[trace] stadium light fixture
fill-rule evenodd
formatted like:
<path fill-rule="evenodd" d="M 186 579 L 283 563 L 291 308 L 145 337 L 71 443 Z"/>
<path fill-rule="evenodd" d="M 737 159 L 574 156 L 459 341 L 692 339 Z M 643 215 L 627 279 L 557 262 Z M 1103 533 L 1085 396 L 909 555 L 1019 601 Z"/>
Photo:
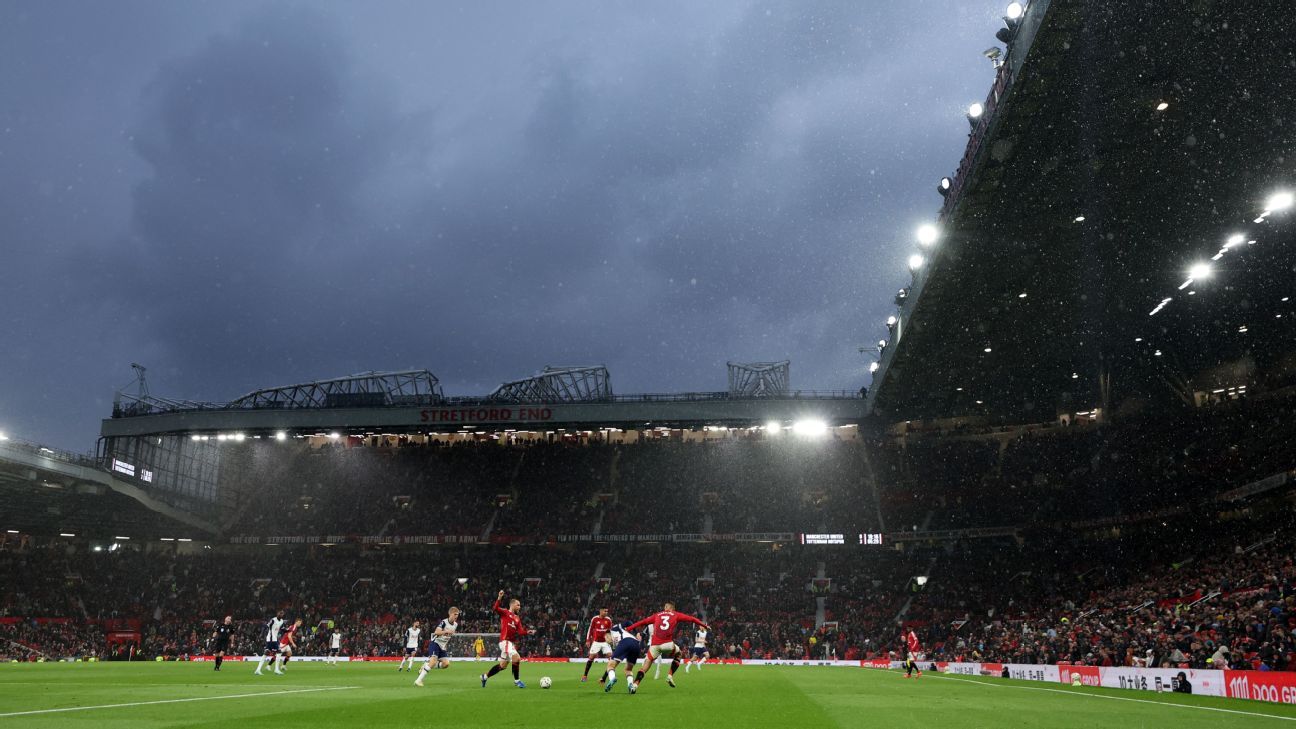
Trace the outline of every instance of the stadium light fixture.
<path fill-rule="evenodd" d="M 948 177 L 942 177 L 938 185 L 938 193 L 943 196 L 948 195 L 952 187 L 952 180 Z"/>
<path fill-rule="evenodd" d="M 908 260 L 908 266 L 911 271 L 916 271 L 922 268 L 925 262 L 925 260 L 923 256 L 919 254 L 912 254 Z"/>
<path fill-rule="evenodd" d="M 329 433 L 328 438 L 332 440 L 337 440 L 340 436 L 338 432 L 334 431 L 334 432 Z"/>
<path fill-rule="evenodd" d="M 920 586 L 925 586 L 929 580 L 928 576 L 922 575 L 918 575 L 920 576 L 915 576 L 914 581 Z"/>
<path fill-rule="evenodd" d="M 880 367 L 880 364 L 875 361 L 870 363 L 869 368 L 869 373 L 876 373 Z"/>
<path fill-rule="evenodd" d="M 1073 220 L 1073 222 L 1077 223 L 1084 222 L 1086 218 L 1085 217 L 1084 215 L 1077 215 Z"/>
<path fill-rule="evenodd" d="M 0 441 L 6 441 L 9 439 L 7 435 L 4 432 L 0 431 Z"/>
<path fill-rule="evenodd" d="M 1025 11 L 1023 4 L 1019 2 L 1011 2 L 1007 7 L 1005 13 L 1005 18 L 1011 21 L 1017 21 L 1021 19 Z"/>
<path fill-rule="evenodd" d="M 74 533 L 60 533 L 59 536 L 68 538 L 72 538 L 76 536 Z"/>
<path fill-rule="evenodd" d="M 883 339 L 878 341 L 877 346 L 878 349 L 881 350 L 885 349 L 888 345 L 887 340 Z"/>
<path fill-rule="evenodd" d="M 986 346 L 983 351 L 986 353 L 991 353 L 992 351 L 992 347 L 988 346 Z"/>
<path fill-rule="evenodd" d="M 974 102 L 967 108 L 966 117 L 971 127 L 975 128 L 978 123 L 979 119 L 983 114 L 985 109 L 982 103 Z"/>
<path fill-rule="evenodd" d="M 1191 267 L 1188 272 L 1190 279 L 1195 280 L 1209 278 L 1212 273 L 1211 265 L 1207 262 L 1198 262 Z"/>
<path fill-rule="evenodd" d="M 1291 207 L 1296 200 L 1291 191 L 1280 191 L 1270 196 L 1266 204 L 1266 213 L 1284 211 Z"/>
<path fill-rule="evenodd" d="M 1071 379 L 1078 379 L 1079 377 L 1078 373 L 1074 372 L 1073 372 L 1071 376 Z"/>
<path fill-rule="evenodd" d="M 1224 248 L 1225 250 L 1242 244 L 1245 240 L 1245 236 L 1239 232 L 1234 234 L 1230 235 L 1225 244 Z"/>
<path fill-rule="evenodd" d="M 1018 296 L 1019 299 L 1023 299 L 1027 298 L 1028 294 L 1025 292 L 1021 292 Z"/>
<path fill-rule="evenodd" d="M 173 542 L 176 540 L 173 538 L 168 538 L 164 537 L 159 539 L 161 540 L 159 541 L 168 542 Z"/>
<path fill-rule="evenodd" d="M 928 223 L 919 226 L 916 231 L 916 238 L 919 244 L 925 247 L 929 247 L 937 241 L 939 237 L 939 231 L 935 225 Z"/>
<path fill-rule="evenodd" d="M 124 541 L 128 541 L 132 538 L 128 536 L 115 536 L 114 539 Z"/>
<path fill-rule="evenodd" d="M 223 433 L 219 433 L 221 434 L 217 434 L 216 438 L 217 440 L 222 442 L 227 440 L 228 436 Z"/>
<path fill-rule="evenodd" d="M 1155 107 L 1156 111 L 1164 111 L 1169 108 L 1169 103 L 1164 101 L 1160 101 Z"/>
<path fill-rule="evenodd" d="M 182 542 L 191 542 L 194 541 L 190 538 L 178 538 L 177 541 Z"/>
<path fill-rule="evenodd" d="M 11 529 L 9 530 L 5 530 L 10 534 L 16 534 L 21 533 L 17 530 L 13 530 Z"/>
<path fill-rule="evenodd" d="M 982 405 L 983 404 L 983 400 L 977 400 L 974 402 L 978 405 Z"/>
<path fill-rule="evenodd" d="M 793 430 L 796 434 L 807 437 L 817 437 L 822 436 L 828 432 L 828 426 L 823 420 L 807 419 L 795 422 L 793 426 Z"/>
<path fill-rule="evenodd" d="M 104 548 L 100 545 L 96 545 L 92 548 L 94 552 L 102 552 Z"/>
<path fill-rule="evenodd" d="M 886 323 L 887 327 L 894 327 L 898 322 L 898 317 L 892 315 L 887 318 Z"/>
<path fill-rule="evenodd" d="M 287 437 L 286 431 L 277 431 L 275 434 L 275 441 L 285 441 Z"/>
<path fill-rule="evenodd" d="M 244 433 L 238 433 L 233 436 L 234 440 L 238 442 L 243 442 L 246 437 Z"/>
<path fill-rule="evenodd" d="M 767 432 L 772 433 L 777 433 L 781 432 L 783 427 L 781 423 L 777 421 L 770 421 L 765 424 L 764 428 Z"/>

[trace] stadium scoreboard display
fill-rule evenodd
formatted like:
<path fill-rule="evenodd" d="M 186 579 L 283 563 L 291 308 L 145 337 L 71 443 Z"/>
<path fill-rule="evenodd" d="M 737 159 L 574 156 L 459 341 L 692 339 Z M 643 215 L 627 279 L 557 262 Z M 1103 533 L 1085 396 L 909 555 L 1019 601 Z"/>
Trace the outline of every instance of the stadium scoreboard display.
<path fill-rule="evenodd" d="M 854 544 L 873 546 L 883 546 L 883 535 L 879 533 L 868 533 L 847 535 L 843 534 L 819 534 L 803 533 L 798 535 L 800 545 L 844 545 L 849 543 Z"/>

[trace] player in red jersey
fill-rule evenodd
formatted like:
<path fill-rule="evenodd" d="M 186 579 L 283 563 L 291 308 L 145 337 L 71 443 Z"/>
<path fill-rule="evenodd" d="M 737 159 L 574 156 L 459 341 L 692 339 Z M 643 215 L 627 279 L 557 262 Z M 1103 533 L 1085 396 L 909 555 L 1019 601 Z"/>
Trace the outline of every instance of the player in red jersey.
<path fill-rule="evenodd" d="M 922 673 L 917 665 L 918 655 L 920 653 L 921 647 L 919 639 L 911 627 L 906 633 L 902 635 L 902 641 L 906 654 L 905 666 L 906 672 L 905 678 L 910 678 L 916 670 L 916 677 L 921 677 Z"/>
<path fill-rule="evenodd" d="M 673 675 L 680 663 L 678 646 L 674 642 L 675 633 L 681 623 L 693 623 L 705 630 L 710 630 L 709 626 L 696 617 L 674 611 L 674 603 L 666 602 L 662 611 L 626 627 L 628 633 L 649 625 L 653 627 L 647 658 L 636 675 L 635 684 L 639 684 L 647 670 L 657 660 L 663 656 L 670 656 L 672 660 L 667 679 L 668 686 L 675 688 Z"/>
<path fill-rule="evenodd" d="M 587 682 L 589 672 L 595 659 L 599 657 L 611 657 L 612 649 L 608 641 L 607 635 L 612 626 L 612 622 L 608 615 L 608 608 L 600 608 L 598 615 L 592 619 L 587 632 L 587 643 L 589 647 L 588 658 L 581 682 Z M 606 674 L 600 677 L 600 683 L 606 682 Z"/>
<path fill-rule="evenodd" d="M 279 642 L 279 649 L 276 659 L 274 673 L 282 675 L 284 672 L 283 667 L 291 656 L 296 645 L 295 638 L 295 633 L 303 623 L 302 618 L 297 618 L 294 622 L 281 636 Z"/>
<path fill-rule="evenodd" d="M 500 602 L 504 596 L 504 591 L 500 589 L 493 607 L 494 612 L 500 616 L 500 639 L 499 644 L 500 656 L 498 664 L 492 667 L 488 673 L 481 674 L 480 678 L 482 687 L 486 686 L 488 679 L 502 670 L 511 663 L 514 682 L 518 688 L 525 688 L 525 684 L 519 678 L 520 656 L 516 648 L 515 639 L 528 633 L 517 613 L 520 609 L 520 601 L 515 598 L 510 600 L 508 609 L 501 608 Z"/>

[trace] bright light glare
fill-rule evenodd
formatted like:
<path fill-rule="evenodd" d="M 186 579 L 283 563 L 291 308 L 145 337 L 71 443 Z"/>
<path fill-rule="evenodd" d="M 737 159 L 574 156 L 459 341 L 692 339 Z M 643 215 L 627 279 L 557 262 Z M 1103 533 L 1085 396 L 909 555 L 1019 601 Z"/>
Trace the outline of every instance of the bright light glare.
<path fill-rule="evenodd" d="M 877 372 L 880 367 L 879 363 L 875 361 L 870 363 L 869 368 L 869 373 L 873 373 Z"/>
<path fill-rule="evenodd" d="M 1162 111 L 1167 110 L 1169 106 L 1168 102 L 1163 101 L 1158 103 L 1156 107 L 1156 111 Z"/>
<path fill-rule="evenodd" d="M 925 586 L 928 581 L 928 576 L 915 576 L 915 582 L 920 586 Z"/>
<path fill-rule="evenodd" d="M 1212 272 L 1210 264 L 1205 262 L 1200 262 L 1193 265 L 1189 270 L 1189 277 L 1195 280 L 1209 278 Z"/>
<path fill-rule="evenodd" d="M 1241 233 L 1229 236 L 1226 243 L 1226 248 L 1230 248 L 1242 244 L 1246 237 Z"/>
<path fill-rule="evenodd" d="M 1266 210 L 1273 212 L 1281 211 L 1291 207 L 1294 201 L 1293 193 L 1289 191 L 1284 191 L 1273 194 L 1268 200 L 1266 204 Z"/>
<path fill-rule="evenodd" d="M 826 434 L 828 427 L 824 421 L 818 420 L 802 420 L 794 423 L 793 428 L 794 433 L 802 436 L 811 437 L 818 437 Z"/>
<path fill-rule="evenodd" d="M 774 433 L 781 432 L 783 426 L 780 422 L 776 421 L 770 421 L 765 424 L 765 430 L 769 432 Z"/>
<path fill-rule="evenodd" d="M 335 440 L 339 438 L 339 433 L 335 432 L 331 432 L 328 437 L 333 440 Z"/>
<path fill-rule="evenodd" d="M 980 102 L 975 102 L 970 105 L 967 110 L 967 115 L 971 118 L 975 119 L 980 117 L 984 111 L 984 107 Z"/>
<path fill-rule="evenodd" d="M 924 224 L 919 226 L 916 232 L 916 237 L 919 243 L 924 246 L 929 246 L 936 242 L 939 236 L 939 232 L 936 226 L 932 224 Z"/>
<path fill-rule="evenodd" d="M 275 434 L 275 439 L 278 441 L 282 441 L 286 440 L 287 435 L 285 431 L 277 431 Z"/>
<path fill-rule="evenodd" d="M 1024 13 L 1024 6 L 1019 2 L 1011 2 L 1006 9 L 1006 17 L 1010 20 L 1016 20 L 1022 17 Z"/>
<path fill-rule="evenodd" d="M 887 318 L 886 322 L 887 326 L 895 326 L 898 322 L 897 316 L 892 315 Z"/>
<path fill-rule="evenodd" d="M 908 260 L 908 265 L 911 270 L 918 270 L 924 265 L 925 261 L 924 257 L 919 254 L 912 254 Z"/>
<path fill-rule="evenodd" d="M 243 442 L 246 437 L 244 433 L 238 433 L 233 436 L 234 440 L 238 442 Z"/>
<path fill-rule="evenodd" d="M 8 437 L 4 432 L 0 432 L 0 441 L 7 441 Z"/>

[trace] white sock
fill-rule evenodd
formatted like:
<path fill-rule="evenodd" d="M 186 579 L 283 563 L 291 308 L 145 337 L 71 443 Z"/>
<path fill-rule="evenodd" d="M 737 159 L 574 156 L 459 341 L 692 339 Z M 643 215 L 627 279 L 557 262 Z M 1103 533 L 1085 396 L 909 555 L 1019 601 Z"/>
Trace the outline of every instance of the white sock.
<path fill-rule="evenodd" d="M 608 669 L 606 679 L 609 681 L 615 681 L 615 669 Z"/>
<path fill-rule="evenodd" d="M 284 655 L 280 654 L 275 657 L 274 670 L 278 671 L 281 670 L 283 662 L 283 656 Z"/>
<path fill-rule="evenodd" d="M 419 680 L 423 680 L 422 679 L 430 669 L 432 663 L 428 663 L 424 664 L 420 670 Z"/>
<path fill-rule="evenodd" d="M 256 670 L 258 672 L 260 672 L 266 663 L 267 657 L 263 655 L 260 658 Z"/>

